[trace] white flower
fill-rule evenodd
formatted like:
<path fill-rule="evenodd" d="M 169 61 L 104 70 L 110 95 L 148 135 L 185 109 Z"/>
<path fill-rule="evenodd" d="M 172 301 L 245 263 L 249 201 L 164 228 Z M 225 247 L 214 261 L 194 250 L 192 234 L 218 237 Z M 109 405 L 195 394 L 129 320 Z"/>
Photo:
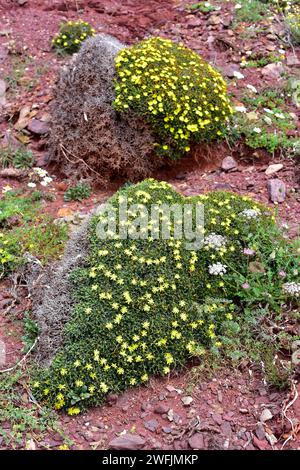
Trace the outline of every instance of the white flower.
<path fill-rule="evenodd" d="M 30 188 L 35 188 L 36 186 L 37 185 L 33 182 L 30 182 L 26 185 Z"/>
<path fill-rule="evenodd" d="M 246 113 L 247 111 L 247 109 L 243 106 L 235 106 L 235 110 L 238 112 Z"/>
<path fill-rule="evenodd" d="M 281 113 L 276 113 L 275 116 L 276 117 L 280 119 L 284 119 L 286 117 Z"/>
<path fill-rule="evenodd" d="M 273 111 L 267 108 L 264 108 L 264 110 L 265 112 L 270 114 L 274 114 Z"/>
<path fill-rule="evenodd" d="M 34 167 L 33 169 L 34 173 L 36 173 L 39 177 L 43 178 L 47 176 L 48 175 L 47 171 L 38 167 Z"/>
<path fill-rule="evenodd" d="M 292 282 L 286 282 L 282 287 L 283 291 L 287 294 L 291 296 L 300 297 L 300 283 Z"/>
<path fill-rule="evenodd" d="M 227 266 L 222 264 L 223 263 L 218 262 L 209 266 L 209 274 L 214 275 L 222 275 L 226 273 L 227 271 Z"/>
<path fill-rule="evenodd" d="M 235 9 L 241 9 L 242 7 L 242 5 L 238 3 L 235 5 Z"/>
<path fill-rule="evenodd" d="M 239 79 L 243 79 L 244 77 L 244 75 L 238 71 L 234 71 L 233 74 L 235 78 Z"/>
<path fill-rule="evenodd" d="M 261 212 L 259 209 L 244 209 L 246 210 L 242 211 L 240 215 L 241 215 L 248 219 L 255 219 L 260 216 Z"/>
<path fill-rule="evenodd" d="M 46 186 L 54 180 L 50 177 L 46 176 L 40 183 L 42 186 Z"/>
<path fill-rule="evenodd" d="M 211 248 L 217 249 L 222 247 L 226 245 L 226 241 L 227 241 L 226 237 L 214 233 L 210 233 L 204 240 L 204 244 L 210 247 Z"/>
<path fill-rule="evenodd" d="M 261 134 L 261 129 L 257 127 L 254 127 L 253 130 L 254 132 L 259 134 L 260 132 Z"/>
<path fill-rule="evenodd" d="M 252 91 L 253 93 L 257 93 L 257 91 L 256 87 L 250 84 L 248 84 L 246 85 L 248 89 Z"/>

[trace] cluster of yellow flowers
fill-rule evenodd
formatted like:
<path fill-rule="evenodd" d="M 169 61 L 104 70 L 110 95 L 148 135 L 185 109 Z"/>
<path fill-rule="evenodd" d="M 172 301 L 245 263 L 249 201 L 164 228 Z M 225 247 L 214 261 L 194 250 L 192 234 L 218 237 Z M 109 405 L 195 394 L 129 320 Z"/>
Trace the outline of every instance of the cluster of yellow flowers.
<path fill-rule="evenodd" d="M 71 415 L 78 414 L 83 407 L 101 403 L 109 393 L 147 382 L 151 374 L 169 374 L 173 368 L 183 367 L 189 357 L 205 353 L 208 347 L 220 348 L 222 344 L 219 338 L 223 323 L 233 320 L 234 308 L 230 300 L 236 293 L 230 294 L 231 284 L 227 279 L 227 274 L 248 264 L 242 251 L 250 229 L 260 222 L 254 215 L 259 213 L 262 220 L 264 216 L 261 207 L 248 198 L 221 192 L 186 198 L 175 192 L 169 184 L 151 179 L 121 190 L 111 198 L 110 204 L 117 209 L 126 200 L 134 205 L 128 205 L 126 225 L 130 228 L 137 214 L 137 208 L 151 208 L 154 204 L 160 208 L 160 222 L 166 221 L 168 204 L 188 205 L 205 205 L 205 228 L 201 229 L 204 240 L 203 249 L 190 251 L 185 248 L 185 239 L 176 239 L 174 232 L 174 223 L 170 221 L 170 235 L 168 239 L 155 238 L 151 232 L 141 239 L 122 238 L 117 232 L 106 240 L 99 240 L 95 233 L 100 220 L 108 220 L 110 215 L 102 214 L 94 217 L 90 226 L 91 255 L 87 267 L 74 272 L 72 277 L 76 290 L 76 304 L 66 328 L 65 345 L 53 361 L 50 368 L 40 373 L 33 384 L 35 395 L 49 402 L 57 409 L 66 408 Z M 153 228 L 150 220 L 147 224 L 147 230 Z M 225 302 L 220 300 L 225 296 L 229 299 Z"/>
<path fill-rule="evenodd" d="M 69 21 L 61 24 L 59 32 L 52 40 L 52 44 L 58 52 L 63 53 L 73 53 L 78 51 L 83 41 L 89 37 L 94 35 L 96 31 L 88 23 L 81 20 L 76 21 Z"/>
<path fill-rule="evenodd" d="M 287 10 L 286 17 L 286 22 L 290 31 L 292 38 L 296 44 L 300 44 L 300 5 L 298 4 L 292 4 L 290 8 Z"/>
<path fill-rule="evenodd" d="M 217 71 L 194 52 L 180 44 L 176 44 L 170 40 L 154 37 L 122 50 L 117 56 L 115 63 L 118 78 L 115 87 L 116 95 L 114 105 L 118 111 L 125 112 L 130 109 L 141 115 L 152 127 L 158 139 L 156 151 L 161 154 L 176 158 L 189 151 L 191 142 L 214 139 L 222 136 L 224 126 L 232 111 L 227 93 L 225 81 Z"/>

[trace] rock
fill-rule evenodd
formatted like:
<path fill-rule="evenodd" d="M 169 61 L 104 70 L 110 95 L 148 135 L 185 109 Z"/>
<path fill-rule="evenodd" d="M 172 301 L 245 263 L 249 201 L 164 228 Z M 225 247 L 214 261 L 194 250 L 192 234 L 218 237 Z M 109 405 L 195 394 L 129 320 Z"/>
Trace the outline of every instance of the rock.
<path fill-rule="evenodd" d="M 158 404 L 154 409 L 154 413 L 162 415 L 163 414 L 167 414 L 169 410 L 169 405 L 162 403 Z"/>
<path fill-rule="evenodd" d="M 229 15 L 227 16 L 222 17 L 221 21 L 223 25 L 225 28 L 229 28 L 232 23 L 233 19 L 233 16 Z"/>
<path fill-rule="evenodd" d="M 265 432 L 264 427 L 262 423 L 258 423 L 255 430 L 255 433 L 257 437 L 260 441 L 263 441 L 265 438 L 266 433 Z"/>
<path fill-rule="evenodd" d="M 207 22 L 208 25 L 213 25 L 213 26 L 221 24 L 222 21 L 221 18 L 217 15 L 214 14 L 210 16 Z"/>
<path fill-rule="evenodd" d="M 215 414 L 212 414 L 212 418 L 214 422 L 218 425 L 221 425 L 223 421 L 222 418 L 223 417 L 219 414 L 217 413 L 213 413 Z"/>
<path fill-rule="evenodd" d="M 28 0 L 18 0 L 18 5 L 22 6 L 26 4 Z"/>
<path fill-rule="evenodd" d="M 8 178 L 17 179 L 23 178 L 27 173 L 26 171 L 14 168 L 5 168 L 0 171 L 0 176 L 4 178 Z"/>
<path fill-rule="evenodd" d="M 4 80 L 0 79 L 0 107 L 6 105 L 6 84 Z"/>
<path fill-rule="evenodd" d="M 300 365 L 300 349 L 299 349 L 295 351 L 294 351 L 291 357 L 291 360 L 292 364 L 296 365 L 296 366 Z"/>
<path fill-rule="evenodd" d="M 43 135 L 48 133 L 50 129 L 50 128 L 47 122 L 44 122 L 38 119 L 33 119 L 28 123 L 27 127 L 29 131 L 35 134 L 39 135 Z"/>
<path fill-rule="evenodd" d="M 227 183 L 216 183 L 215 188 L 213 189 L 220 191 L 228 191 L 226 190 L 230 191 L 234 188 L 231 184 Z"/>
<path fill-rule="evenodd" d="M 237 164 L 236 160 L 232 157 L 230 156 L 228 156 L 224 158 L 221 165 L 222 170 L 227 171 L 237 168 Z"/>
<path fill-rule="evenodd" d="M 184 406 L 188 406 L 193 402 L 193 398 L 190 396 L 184 396 L 186 397 L 182 397 L 181 401 L 183 402 Z"/>
<path fill-rule="evenodd" d="M 273 174 L 279 171 L 283 168 L 283 164 L 272 164 L 270 165 L 269 165 L 265 172 L 266 175 L 268 176 Z"/>
<path fill-rule="evenodd" d="M 32 117 L 31 111 L 31 107 L 28 105 L 26 105 L 22 107 L 19 112 L 19 116 L 18 120 L 14 126 L 15 129 L 19 131 L 24 129 L 28 124 L 30 122 L 30 118 Z"/>
<path fill-rule="evenodd" d="M 286 57 L 287 65 L 290 66 L 300 66 L 300 61 L 296 55 L 297 54 L 291 53 L 289 55 L 288 53 Z"/>
<path fill-rule="evenodd" d="M 264 409 L 261 414 L 260 417 L 260 422 L 263 423 L 267 421 L 272 419 L 273 417 L 273 416 L 270 410 L 268 409 Z"/>
<path fill-rule="evenodd" d="M 148 412 L 152 409 L 152 405 L 150 403 L 146 402 L 141 405 L 141 410 L 144 412 Z"/>
<path fill-rule="evenodd" d="M 162 427 L 162 431 L 167 434 L 173 433 L 172 432 L 172 428 L 170 427 Z"/>
<path fill-rule="evenodd" d="M 201 18 L 197 17 L 192 17 L 194 18 L 190 18 L 187 23 L 187 27 L 189 28 L 193 28 L 198 27 L 202 25 L 202 21 Z"/>
<path fill-rule="evenodd" d="M 298 351 L 296 350 L 300 349 L 300 340 L 296 340 L 292 342 L 291 347 L 292 351 Z"/>
<path fill-rule="evenodd" d="M 188 441 L 189 446 L 194 450 L 200 450 L 204 448 L 204 440 L 202 434 L 198 433 L 195 433 Z"/>
<path fill-rule="evenodd" d="M 231 437 L 232 433 L 232 429 L 230 423 L 226 421 L 223 421 L 220 427 L 222 434 L 229 438 Z"/>
<path fill-rule="evenodd" d="M 115 438 L 109 442 L 108 447 L 109 449 L 118 450 L 138 450 L 142 448 L 145 444 L 146 442 L 143 438 L 138 435 L 125 434 L 125 435 L 120 436 Z"/>
<path fill-rule="evenodd" d="M 286 188 L 285 184 L 282 180 L 278 179 L 272 179 L 268 181 L 268 189 L 270 200 L 275 203 L 275 202 L 280 203 L 284 202 L 286 195 Z"/>
<path fill-rule="evenodd" d="M 269 449 L 268 443 L 264 440 L 263 441 L 258 439 L 256 436 L 253 436 L 253 442 L 254 446 L 258 448 L 260 450 L 265 450 Z"/>
<path fill-rule="evenodd" d="M 57 217 L 69 217 L 74 215 L 74 211 L 73 211 L 67 207 L 63 207 L 59 209 L 57 213 Z M 110 400 L 109 395 L 108 399 L 107 397 L 108 403 L 110 403 L 109 400 Z"/>
<path fill-rule="evenodd" d="M 266 438 L 269 442 L 271 445 L 272 446 L 276 444 L 277 442 L 277 438 L 272 434 L 266 434 Z"/>
<path fill-rule="evenodd" d="M 264 78 L 272 80 L 276 80 L 280 79 L 285 70 L 283 65 L 279 62 L 277 63 L 271 63 L 265 66 L 261 69 L 261 73 Z"/>
<path fill-rule="evenodd" d="M 149 430 L 149 431 L 154 432 L 157 430 L 159 424 L 157 420 L 156 419 L 152 419 L 144 422 L 144 427 Z"/>
<path fill-rule="evenodd" d="M 234 73 L 235 71 L 236 73 L 239 69 L 238 66 L 237 66 L 233 64 L 230 64 L 222 68 L 223 72 L 224 75 L 229 78 L 233 78 L 235 76 Z"/>

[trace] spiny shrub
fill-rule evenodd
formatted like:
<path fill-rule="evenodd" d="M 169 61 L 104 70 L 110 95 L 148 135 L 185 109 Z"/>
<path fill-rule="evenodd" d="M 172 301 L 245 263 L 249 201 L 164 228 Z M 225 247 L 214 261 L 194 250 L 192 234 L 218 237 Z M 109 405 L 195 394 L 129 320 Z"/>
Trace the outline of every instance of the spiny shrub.
<path fill-rule="evenodd" d="M 286 18 L 286 23 L 289 29 L 292 39 L 295 43 L 296 44 L 300 44 L 300 5 L 295 4 L 291 6 L 291 8 L 287 11 Z"/>
<path fill-rule="evenodd" d="M 190 142 L 209 141 L 222 136 L 225 125 L 231 113 L 225 82 L 218 72 L 194 52 L 180 44 L 176 44 L 170 40 L 154 37 L 142 41 L 133 46 L 120 51 L 115 60 L 118 79 L 115 86 L 116 97 L 113 103 L 117 111 L 124 112 L 132 109 L 149 124 L 157 137 L 156 150 L 158 154 L 172 158 L 178 158 L 190 149 Z"/>
<path fill-rule="evenodd" d="M 276 244 L 270 235 L 275 227 L 274 218 L 267 209 L 250 199 L 227 192 L 214 192 L 196 197 L 185 197 L 177 193 L 169 184 L 149 179 L 137 185 L 132 185 L 118 191 L 108 202 L 117 215 L 117 226 L 128 230 L 132 237 L 123 238 L 120 231 L 105 239 L 99 239 L 99 222 L 106 224 L 112 220 L 112 213 L 94 215 L 90 222 L 89 233 L 90 255 L 84 268 L 78 268 L 71 273 L 74 303 L 64 331 L 64 344 L 54 358 L 49 368 L 41 370 L 34 379 L 32 384 L 35 396 L 58 409 L 67 409 L 69 414 L 76 414 L 86 407 L 102 403 L 108 393 L 121 391 L 131 386 L 146 383 L 152 374 L 167 374 L 174 368 L 183 368 L 188 359 L 205 353 L 206 348 L 220 348 L 219 334 L 226 323 L 234 320 L 236 312 L 233 304 L 242 288 L 235 275 L 248 276 L 249 288 L 251 284 L 250 277 L 263 279 L 263 293 L 268 290 L 267 281 L 272 286 L 282 283 L 278 276 L 276 262 L 269 252 Z M 203 246 L 200 250 L 186 249 L 187 238 L 177 239 L 174 219 L 169 217 L 169 204 L 186 209 L 193 218 L 196 229 L 196 208 L 204 204 L 205 229 L 198 224 L 196 233 L 204 235 Z M 249 272 L 249 256 L 264 261 L 266 274 Z M 285 263 L 286 279 L 293 281 L 292 266 L 296 263 L 294 255 Z M 147 216 L 154 204 L 159 210 L 159 224 Z M 163 222 L 170 228 L 170 238 L 164 239 L 160 236 Z M 255 239 L 257 226 L 263 227 L 266 233 Z M 125 205 L 126 218 L 120 216 L 119 208 Z M 273 299 L 267 292 L 264 298 L 267 304 Z M 133 237 L 134 226 L 142 237 Z M 258 297 L 254 288 L 252 302 Z M 183 219 L 180 215 L 176 223 Z"/>
<path fill-rule="evenodd" d="M 52 40 L 53 47 L 60 53 L 66 53 L 71 54 L 79 50 L 83 41 L 90 37 L 94 35 L 96 31 L 88 23 L 81 20 L 76 21 L 69 21 L 61 24 L 59 32 Z"/>
<path fill-rule="evenodd" d="M 114 81 L 116 77 L 115 64 L 115 56 L 125 45 L 109 35 L 98 35 L 85 41 L 80 50 L 62 70 L 54 91 L 54 100 L 52 110 L 52 125 L 49 145 L 51 162 L 57 165 L 60 171 L 73 181 L 85 179 L 102 185 L 117 175 L 127 179 L 134 180 L 140 179 L 150 175 L 162 162 L 153 152 L 154 139 L 150 130 L 143 120 L 133 113 L 122 115 L 115 110 L 112 104 L 115 98 L 114 89 Z"/>

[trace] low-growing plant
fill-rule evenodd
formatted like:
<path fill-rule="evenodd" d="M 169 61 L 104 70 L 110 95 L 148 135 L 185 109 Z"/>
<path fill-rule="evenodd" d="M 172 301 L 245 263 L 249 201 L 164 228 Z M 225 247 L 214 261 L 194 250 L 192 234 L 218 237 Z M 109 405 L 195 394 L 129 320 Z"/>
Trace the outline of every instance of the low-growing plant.
<path fill-rule="evenodd" d="M 121 391 L 131 386 L 146 383 L 152 374 L 167 374 L 174 368 L 183 368 L 188 359 L 222 349 L 222 338 L 225 324 L 237 320 L 242 324 L 244 315 L 243 308 L 249 306 L 253 308 L 271 305 L 278 306 L 289 299 L 296 304 L 300 296 L 299 271 L 300 251 L 290 252 L 290 246 L 281 236 L 270 210 L 247 197 L 225 192 L 214 192 L 194 197 L 185 197 L 177 193 L 168 183 L 145 179 L 142 183 L 123 188 L 108 201 L 117 215 L 117 227 L 128 227 L 129 237 L 109 231 L 106 239 L 99 239 L 99 223 L 106 225 L 115 220 L 111 213 L 93 216 L 89 228 L 90 255 L 85 266 L 72 272 L 74 306 L 64 329 L 64 343 L 52 361 L 51 366 L 35 375 L 32 385 L 35 396 L 58 409 L 67 409 L 69 414 L 76 414 L 86 407 L 102 403 L 108 393 Z M 187 239 L 175 236 L 175 223 L 169 211 L 173 204 L 184 209 L 186 205 L 197 234 L 203 234 L 203 245 L 201 249 L 190 250 L 186 248 Z M 270 291 L 261 296 L 253 287 L 257 278 L 257 268 L 260 263 L 260 277 L 265 279 L 264 291 Z M 204 204 L 205 226 L 196 222 L 196 208 Z M 145 207 L 149 216 L 152 206 L 158 207 L 158 223 L 144 215 Z M 280 251 L 271 256 L 275 234 L 281 240 Z M 164 239 L 161 234 L 163 220 L 169 226 L 170 236 Z M 251 301 L 239 294 L 247 288 L 246 281 L 252 289 Z M 130 204 L 126 211 L 126 220 L 117 211 L 126 201 Z M 284 280 L 278 272 L 279 265 L 285 269 Z M 255 263 L 256 271 L 250 268 L 249 258 Z M 257 229 L 261 230 L 260 236 L 256 236 Z M 176 221 L 183 222 L 182 215 Z"/>
<path fill-rule="evenodd" d="M 155 37 L 142 41 L 131 47 L 121 50 L 116 58 L 116 69 L 118 78 L 115 87 L 116 96 L 114 102 L 115 109 L 123 113 L 131 109 L 142 117 L 151 126 L 157 138 L 156 153 L 175 159 L 181 156 L 190 150 L 190 143 L 218 139 L 223 135 L 226 123 L 231 113 L 231 109 L 225 83 L 221 75 L 193 51 L 169 40 Z"/>
<path fill-rule="evenodd" d="M 27 398 L 28 388 L 28 372 L 23 369 L 19 369 L 14 372 L 1 374 L 0 381 L 0 387 L 1 391 L 0 398 L 0 434 L 2 442 L 1 447 L 11 449 L 30 449 L 30 442 L 36 440 L 41 441 L 49 430 L 59 434 L 61 436 L 63 445 L 68 446 L 72 444 L 71 440 L 65 435 L 64 431 L 57 421 L 55 413 L 51 410 L 34 403 Z M 43 446 L 47 449 L 47 443 Z"/>
<path fill-rule="evenodd" d="M 235 3 L 240 7 L 235 9 L 236 21 L 237 23 L 241 22 L 252 23 L 256 23 L 264 19 L 269 12 L 269 6 L 260 0 L 239 0 Z"/>
<path fill-rule="evenodd" d="M 60 27 L 59 33 L 53 38 L 52 43 L 57 52 L 61 54 L 66 53 L 71 54 L 77 52 L 80 48 L 83 42 L 89 37 L 93 36 L 96 32 L 94 28 L 88 23 L 82 20 L 76 21 L 69 21 L 61 24 Z"/>
<path fill-rule="evenodd" d="M 46 263 L 60 255 L 63 249 L 64 243 L 67 239 L 67 229 L 65 225 L 56 224 L 51 216 L 42 215 L 38 216 L 38 210 L 40 206 L 32 196 L 23 196 L 18 192 L 8 192 L 0 201 L 0 278 L 5 277 L 19 266 L 25 262 L 23 255 L 27 252 L 36 257 L 43 263 Z"/>
<path fill-rule="evenodd" d="M 286 110 L 285 99 L 286 91 L 272 90 L 266 90 L 261 94 L 255 97 L 249 94 L 245 94 L 242 99 L 247 108 L 243 109 L 244 112 L 237 111 L 232 119 L 230 126 L 228 126 L 228 132 L 227 136 L 230 144 L 236 143 L 243 136 L 247 145 L 254 149 L 263 148 L 273 155 L 277 150 L 284 156 L 298 156 L 300 151 L 300 142 L 299 138 L 289 135 L 287 131 L 296 131 L 296 125 L 295 121 L 291 114 Z"/>
<path fill-rule="evenodd" d="M 16 149 L 10 147 L 5 148 L 0 148 L 0 164 L 2 168 L 6 168 L 11 166 L 20 169 L 28 169 L 32 167 L 34 162 L 34 157 L 31 151 L 29 151 L 24 147 Z"/>
<path fill-rule="evenodd" d="M 209 4 L 211 3 L 207 1 L 205 2 L 202 1 L 202 2 L 195 3 L 187 6 L 186 9 L 191 12 L 197 12 L 199 11 L 203 13 L 208 13 L 217 10 L 217 8 L 215 5 Z"/>
<path fill-rule="evenodd" d="M 89 185 L 86 183 L 82 182 L 73 187 L 71 187 L 65 192 L 64 196 L 64 200 L 68 202 L 69 201 L 81 201 L 90 197 L 91 193 L 91 189 Z"/>

